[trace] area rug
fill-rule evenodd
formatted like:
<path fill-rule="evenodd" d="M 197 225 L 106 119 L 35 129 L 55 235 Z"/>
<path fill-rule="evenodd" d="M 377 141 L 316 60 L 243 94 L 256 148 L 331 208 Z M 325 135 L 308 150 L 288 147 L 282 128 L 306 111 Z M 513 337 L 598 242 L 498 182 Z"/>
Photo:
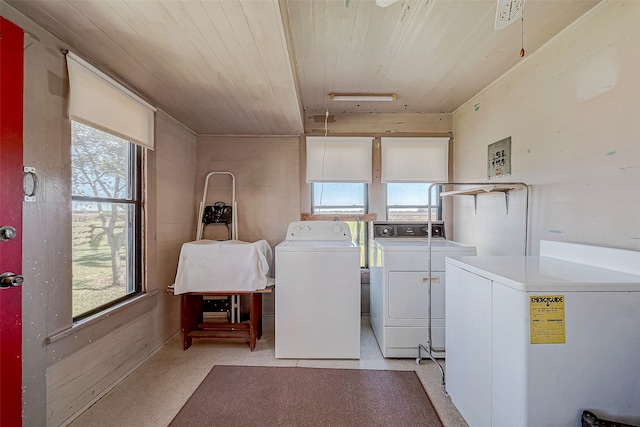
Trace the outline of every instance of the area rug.
<path fill-rule="evenodd" d="M 367 370 L 288 367 L 268 367 L 216 365 L 207 376 L 171 422 L 170 427 L 199 426 L 407 426 L 442 427 L 441 421 L 414 371 Z"/>

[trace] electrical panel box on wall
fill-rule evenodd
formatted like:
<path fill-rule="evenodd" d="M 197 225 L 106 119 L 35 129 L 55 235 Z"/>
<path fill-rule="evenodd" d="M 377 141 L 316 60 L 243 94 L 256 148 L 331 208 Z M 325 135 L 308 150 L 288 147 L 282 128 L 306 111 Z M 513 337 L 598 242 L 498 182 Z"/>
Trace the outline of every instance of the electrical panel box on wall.
<path fill-rule="evenodd" d="M 511 174 L 511 137 L 507 137 L 488 146 L 488 179 Z"/>

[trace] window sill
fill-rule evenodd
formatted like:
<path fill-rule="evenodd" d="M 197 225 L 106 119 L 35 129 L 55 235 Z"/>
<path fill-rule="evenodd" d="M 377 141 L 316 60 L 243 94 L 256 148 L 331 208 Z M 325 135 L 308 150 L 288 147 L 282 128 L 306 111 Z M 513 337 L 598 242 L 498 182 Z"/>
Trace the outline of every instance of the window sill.
<path fill-rule="evenodd" d="M 49 365 L 56 362 L 103 337 L 147 312 L 151 311 L 157 304 L 157 289 L 134 297 L 95 315 L 74 323 L 69 327 L 46 338 L 48 360 Z"/>

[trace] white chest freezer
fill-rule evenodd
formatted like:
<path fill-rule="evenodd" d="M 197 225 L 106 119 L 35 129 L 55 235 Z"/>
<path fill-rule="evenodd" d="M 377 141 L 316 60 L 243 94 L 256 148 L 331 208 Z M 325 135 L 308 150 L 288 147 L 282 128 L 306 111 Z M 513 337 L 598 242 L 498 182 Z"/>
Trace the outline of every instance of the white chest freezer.
<path fill-rule="evenodd" d="M 542 241 L 540 257 L 466 257 L 447 260 L 446 273 L 447 349 L 446 388 L 454 404 L 471 427 L 553 426 L 572 427 L 579 425 L 582 412 L 588 409 L 602 418 L 636 425 L 640 425 L 640 252 L 566 243 Z"/>

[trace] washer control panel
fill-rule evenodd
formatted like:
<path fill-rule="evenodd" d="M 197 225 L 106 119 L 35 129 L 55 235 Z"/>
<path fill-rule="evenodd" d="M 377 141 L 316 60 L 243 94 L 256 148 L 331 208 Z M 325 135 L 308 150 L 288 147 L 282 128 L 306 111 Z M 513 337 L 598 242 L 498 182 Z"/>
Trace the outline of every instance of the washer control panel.
<path fill-rule="evenodd" d="M 341 221 L 297 221 L 289 224 L 286 236 L 286 240 L 339 240 L 352 241 L 351 232 L 348 224 Z"/>
<path fill-rule="evenodd" d="M 373 223 L 373 239 L 388 238 L 419 238 L 426 239 L 429 235 L 429 226 L 428 222 L 391 222 L 377 221 Z M 433 221 L 431 224 L 431 239 L 445 239 L 445 229 L 443 221 Z"/>

